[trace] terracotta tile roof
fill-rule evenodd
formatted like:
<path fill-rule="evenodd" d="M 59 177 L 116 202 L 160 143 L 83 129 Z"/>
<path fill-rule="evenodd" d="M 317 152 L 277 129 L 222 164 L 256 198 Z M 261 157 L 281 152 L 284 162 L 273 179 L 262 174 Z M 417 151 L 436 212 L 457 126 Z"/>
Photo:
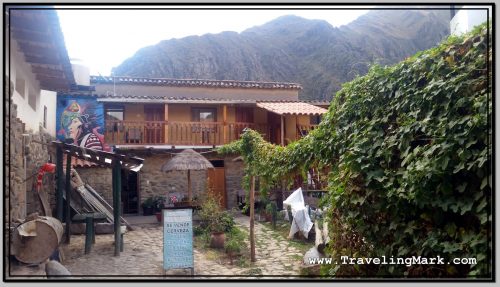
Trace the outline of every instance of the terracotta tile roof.
<path fill-rule="evenodd" d="M 317 115 L 322 114 L 327 112 L 327 110 L 323 108 L 306 103 L 302 102 L 258 102 L 257 105 L 259 107 L 280 115 L 284 115 L 288 114 L 293 115 Z"/>
<path fill-rule="evenodd" d="M 101 166 L 101 165 L 84 160 L 79 159 L 74 157 L 72 157 L 71 160 L 71 165 L 73 168 L 78 167 L 97 167 Z M 66 167 L 66 154 L 64 154 L 63 157 L 63 162 L 64 170 Z"/>
<path fill-rule="evenodd" d="M 231 80 L 219 80 L 197 79 L 182 79 L 160 78 L 149 78 L 127 77 L 90 76 L 90 80 L 91 84 L 123 84 L 156 85 L 165 86 L 188 87 L 199 87 L 222 88 L 238 88 L 261 89 L 294 89 L 298 90 L 302 89 L 302 85 L 295 83 L 273 82 L 241 81 Z"/>
<path fill-rule="evenodd" d="M 119 103 L 128 102 L 145 102 L 152 103 L 156 102 L 167 103 L 214 103 L 212 104 L 221 103 L 256 103 L 256 100 L 250 99 L 235 99 L 213 98 L 186 97 L 171 97 L 156 95 L 145 94 L 137 95 L 124 95 L 126 94 L 111 95 L 97 94 L 93 96 L 98 97 L 98 101 L 103 102 L 121 102 Z"/>
<path fill-rule="evenodd" d="M 330 101 L 318 100 L 300 100 L 303 102 L 318 106 L 328 106 L 332 103 Z"/>

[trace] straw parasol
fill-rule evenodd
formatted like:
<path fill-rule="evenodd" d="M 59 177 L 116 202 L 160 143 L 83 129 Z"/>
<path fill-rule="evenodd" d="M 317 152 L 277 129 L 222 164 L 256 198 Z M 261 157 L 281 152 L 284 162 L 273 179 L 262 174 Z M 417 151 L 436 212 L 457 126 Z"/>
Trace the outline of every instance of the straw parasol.
<path fill-rule="evenodd" d="M 165 172 L 176 170 L 187 170 L 188 190 L 188 197 L 189 201 L 192 201 L 191 181 L 190 176 L 190 170 L 204 170 L 215 167 L 203 156 L 192 149 L 185 149 L 174 157 L 168 162 L 162 166 L 161 170 Z"/>

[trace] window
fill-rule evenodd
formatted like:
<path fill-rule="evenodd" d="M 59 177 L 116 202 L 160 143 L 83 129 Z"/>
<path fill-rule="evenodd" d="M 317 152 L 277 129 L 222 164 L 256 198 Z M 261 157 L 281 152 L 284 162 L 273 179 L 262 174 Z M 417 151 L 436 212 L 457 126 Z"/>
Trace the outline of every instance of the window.
<path fill-rule="evenodd" d="M 106 106 L 105 111 L 105 115 L 106 127 L 107 131 L 112 132 L 123 132 L 123 123 L 119 122 L 124 120 L 124 108 L 121 106 Z"/>
<path fill-rule="evenodd" d="M 28 103 L 33 109 L 34 111 L 38 110 L 35 108 L 37 107 L 36 102 L 37 104 L 37 94 L 33 91 L 29 91 Z"/>
<path fill-rule="evenodd" d="M 106 115 L 105 117 L 106 121 L 123 121 L 124 117 L 124 111 L 123 107 L 119 106 L 110 106 L 106 107 Z"/>
<path fill-rule="evenodd" d="M 43 121 L 43 126 L 46 130 L 47 126 L 47 108 L 48 107 L 44 106 Z"/>
<path fill-rule="evenodd" d="M 317 125 L 321 122 L 322 116 L 323 115 L 311 115 L 310 118 L 310 124 L 313 125 Z"/>
<path fill-rule="evenodd" d="M 192 121 L 197 122 L 214 122 L 216 121 L 217 109 L 215 108 L 193 108 L 192 111 Z"/>
<path fill-rule="evenodd" d="M 20 94 L 23 99 L 25 96 L 25 80 L 19 77 L 20 78 L 16 78 L 15 90 Z"/>

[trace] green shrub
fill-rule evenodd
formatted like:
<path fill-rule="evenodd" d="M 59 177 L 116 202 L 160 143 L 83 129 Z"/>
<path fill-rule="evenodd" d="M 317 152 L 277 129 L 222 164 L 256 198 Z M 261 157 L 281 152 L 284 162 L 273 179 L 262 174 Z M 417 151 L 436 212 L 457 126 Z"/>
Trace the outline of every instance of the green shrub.
<path fill-rule="evenodd" d="M 195 236 L 199 236 L 205 232 L 205 229 L 203 227 L 199 226 L 193 226 L 193 235 Z"/>
<path fill-rule="evenodd" d="M 200 219 L 201 221 L 200 226 L 205 229 L 209 232 L 226 232 L 231 230 L 234 225 L 234 220 L 230 213 L 222 209 L 219 204 L 219 200 L 214 196 L 210 192 L 201 205 L 201 209 L 199 212 Z"/>
<path fill-rule="evenodd" d="M 323 266 L 323 272 L 332 276 L 448 277 L 477 277 L 488 278 L 492 276 L 492 155 L 492 92 L 490 83 L 492 67 L 491 33 L 484 26 L 463 37 L 452 37 L 438 47 L 422 52 L 392 67 L 373 66 L 367 75 L 344 85 L 337 94 L 319 126 L 302 139 L 283 147 L 266 143 L 256 131 L 245 131 L 240 140 L 218 149 L 222 153 L 240 153 L 246 163 L 247 187 L 249 175 L 259 176 L 262 181 L 271 185 L 314 167 L 330 168 L 328 193 L 321 202 L 327 207 L 331 244 L 328 249 L 329 255 L 339 260 L 339 256 L 346 255 L 356 257 L 444 257 L 446 262 L 456 258 L 475 258 L 478 264 L 460 265 L 379 265 L 371 264 Z"/>

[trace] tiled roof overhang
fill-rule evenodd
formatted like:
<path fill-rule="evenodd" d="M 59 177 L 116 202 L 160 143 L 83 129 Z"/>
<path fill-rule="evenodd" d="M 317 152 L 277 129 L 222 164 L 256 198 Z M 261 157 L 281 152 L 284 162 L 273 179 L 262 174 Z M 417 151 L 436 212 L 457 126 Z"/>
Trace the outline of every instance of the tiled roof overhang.
<path fill-rule="evenodd" d="M 257 105 L 259 107 L 280 115 L 320 115 L 326 113 L 327 111 L 326 109 L 303 102 L 258 102 Z"/>
<path fill-rule="evenodd" d="M 7 12 L 8 37 L 16 41 L 20 50 L 24 55 L 25 61 L 30 64 L 32 70 L 40 84 L 40 89 L 55 91 L 69 91 L 75 84 L 73 72 L 66 48 L 58 17 L 55 10 L 50 7 L 36 8 L 28 6 L 7 6 L 6 10 Z"/>
<path fill-rule="evenodd" d="M 198 98 L 185 98 L 163 97 L 137 96 L 122 96 L 120 97 L 98 97 L 97 100 L 98 102 L 109 103 L 144 103 L 169 104 L 173 104 L 177 103 L 186 104 L 254 104 L 255 106 L 256 100 L 242 100 L 220 99 Z"/>
<path fill-rule="evenodd" d="M 91 84 L 121 84 L 144 85 L 169 86 L 178 87 L 197 87 L 220 88 L 238 88 L 261 89 L 285 89 L 302 90 L 302 85 L 295 83 L 271 82 L 243 81 L 225 80 L 186 79 L 153 78 L 124 77 L 91 76 L 90 80 Z"/>

